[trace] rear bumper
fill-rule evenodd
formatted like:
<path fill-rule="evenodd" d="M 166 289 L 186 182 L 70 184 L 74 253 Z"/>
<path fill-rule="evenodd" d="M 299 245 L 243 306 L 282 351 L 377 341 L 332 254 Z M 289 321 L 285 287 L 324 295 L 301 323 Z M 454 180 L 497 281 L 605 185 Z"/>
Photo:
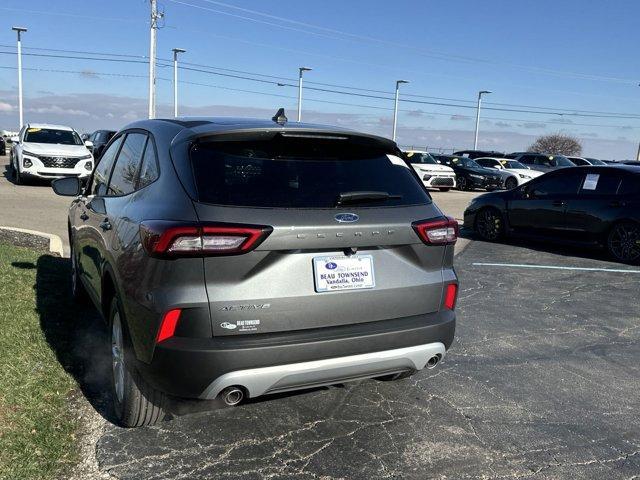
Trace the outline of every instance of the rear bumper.
<path fill-rule="evenodd" d="M 173 337 L 157 346 L 150 364 L 138 362 L 137 368 L 147 381 L 157 389 L 174 396 L 188 398 L 214 398 L 225 386 L 238 385 L 244 386 L 249 396 L 254 397 L 263 394 L 334 383 L 422 368 L 432 353 L 442 355 L 453 341 L 455 329 L 455 315 L 453 311 L 444 310 L 436 313 L 369 323 L 273 334 L 259 334 L 202 339 Z"/>

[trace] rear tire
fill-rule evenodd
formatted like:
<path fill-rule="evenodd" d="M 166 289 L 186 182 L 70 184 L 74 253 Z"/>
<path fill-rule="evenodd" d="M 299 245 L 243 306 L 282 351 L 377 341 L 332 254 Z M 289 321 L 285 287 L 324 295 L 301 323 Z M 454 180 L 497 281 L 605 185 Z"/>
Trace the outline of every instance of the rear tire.
<path fill-rule="evenodd" d="M 112 387 L 113 403 L 116 416 L 121 426 L 126 427 L 136 427 L 152 425 L 162 420 L 165 415 L 166 396 L 148 384 L 132 366 L 133 354 L 121 304 L 116 295 L 112 300 L 109 319 L 112 368 Z"/>
<path fill-rule="evenodd" d="M 469 190 L 468 189 L 468 182 L 466 178 L 461 176 L 457 180 L 457 189 L 463 191 Z"/>
<path fill-rule="evenodd" d="M 507 190 L 511 190 L 517 187 L 518 186 L 518 182 L 516 178 L 514 177 L 509 177 L 505 182 L 505 187 Z"/>
<path fill-rule="evenodd" d="M 446 192 L 450 191 L 451 188 L 440 188 L 438 189 L 442 192 Z"/>
<path fill-rule="evenodd" d="M 505 228 L 503 215 L 500 211 L 492 207 L 488 207 L 481 210 L 477 213 L 474 228 L 475 232 L 485 241 L 495 241 L 499 240 L 504 236 Z"/>
<path fill-rule="evenodd" d="M 620 222 L 613 227 L 607 238 L 607 249 L 610 255 L 616 260 L 623 263 L 637 264 L 640 263 L 640 224 L 632 222 Z"/>

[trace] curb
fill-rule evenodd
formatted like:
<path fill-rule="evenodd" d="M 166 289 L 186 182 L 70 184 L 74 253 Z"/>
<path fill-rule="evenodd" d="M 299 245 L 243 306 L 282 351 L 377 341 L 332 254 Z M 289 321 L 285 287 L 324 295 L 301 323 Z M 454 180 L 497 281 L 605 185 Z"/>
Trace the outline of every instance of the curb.
<path fill-rule="evenodd" d="M 64 257 L 63 243 L 61 238 L 56 235 L 38 231 L 19 228 L 3 226 L 0 226 L 0 229 L 29 234 L 49 239 L 49 252 L 60 254 L 60 257 Z"/>

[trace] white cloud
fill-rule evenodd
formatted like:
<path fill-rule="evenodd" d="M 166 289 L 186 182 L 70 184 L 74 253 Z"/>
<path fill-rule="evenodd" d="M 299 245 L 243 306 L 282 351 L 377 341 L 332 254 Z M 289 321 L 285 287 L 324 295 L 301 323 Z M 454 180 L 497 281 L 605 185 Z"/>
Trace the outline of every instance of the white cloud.
<path fill-rule="evenodd" d="M 14 110 L 14 107 L 10 104 L 5 102 L 1 102 L 0 100 L 0 112 L 10 112 Z"/>

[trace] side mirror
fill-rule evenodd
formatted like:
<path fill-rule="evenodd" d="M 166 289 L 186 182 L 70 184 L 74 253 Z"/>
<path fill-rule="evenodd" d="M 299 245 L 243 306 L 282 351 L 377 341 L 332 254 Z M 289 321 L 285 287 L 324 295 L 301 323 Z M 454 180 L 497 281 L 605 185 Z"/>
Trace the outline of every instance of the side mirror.
<path fill-rule="evenodd" d="M 66 196 L 78 196 L 81 191 L 81 182 L 79 178 L 75 177 L 67 177 L 58 179 L 52 181 L 52 187 L 54 191 L 57 195 Z"/>
<path fill-rule="evenodd" d="M 85 139 L 84 144 L 89 150 L 93 150 L 94 145 L 93 142 L 89 141 L 90 140 L 86 140 Z"/>

